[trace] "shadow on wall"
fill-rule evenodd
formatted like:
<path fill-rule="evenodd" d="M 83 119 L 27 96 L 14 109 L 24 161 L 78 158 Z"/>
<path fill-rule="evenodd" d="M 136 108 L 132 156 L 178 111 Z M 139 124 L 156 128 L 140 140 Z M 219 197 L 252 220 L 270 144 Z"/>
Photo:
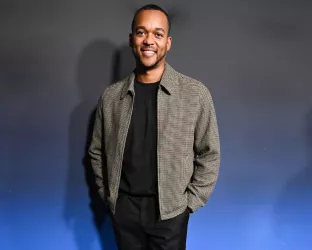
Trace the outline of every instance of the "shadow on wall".
<path fill-rule="evenodd" d="M 79 103 L 73 110 L 70 116 L 69 135 L 69 167 L 67 175 L 67 186 L 64 213 L 64 217 L 66 224 L 72 231 L 78 250 L 84 250 L 91 249 L 95 241 L 99 241 L 103 250 L 110 250 L 117 249 L 113 232 L 112 226 L 103 203 L 97 194 L 95 186 L 94 176 L 88 159 L 87 152 L 89 146 L 93 128 L 95 111 L 98 100 L 106 86 L 128 75 L 133 70 L 135 65 L 132 57 L 131 50 L 128 46 L 123 46 L 118 48 L 113 44 L 107 41 L 97 40 L 87 45 L 80 54 L 77 66 L 77 81 L 80 99 Z"/>
<path fill-rule="evenodd" d="M 275 212 L 277 229 L 276 229 L 278 238 L 284 248 L 282 249 L 297 249 L 306 250 L 311 249 L 312 243 L 311 233 L 312 231 L 312 214 L 311 216 L 312 208 L 312 108 L 306 116 L 306 129 L 307 155 L 308 157 L 307 164 L 301 171 L 288 181 L 283 189 L 276 207 Z M 289 146 L 291 147 L 291 141 Z"/>

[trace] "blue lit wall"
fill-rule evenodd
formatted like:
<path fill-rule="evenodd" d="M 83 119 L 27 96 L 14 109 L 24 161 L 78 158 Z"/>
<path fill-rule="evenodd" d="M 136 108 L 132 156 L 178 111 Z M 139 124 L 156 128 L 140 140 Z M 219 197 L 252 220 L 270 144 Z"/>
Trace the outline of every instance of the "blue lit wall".
<path fill-rule="evenodd" d="M 218 117 L 222 152 L 220 175 L 216 188 L 207 205 L 191 215 L 187 243 L 189 250 L 312 250 L 312 62 L 312 4 L 305 0 L 212 1 L 162 1 L 153 2 L 169 9 L 173 15 L 173 45 L 167 60 L 176 70 L 202 81 L 211 89 Z M 16 1 L 0 2 L 0 246 L 0 250 L 106 250 L 116 249 L 110 222 L 95 201 L 91 205 L 86 182 L 90 181 L 88 169 L 84 167 L 83 159 L 92 113 L 98 98 L 105 87 L 129 73 L 134 66 L 132 56 L 127 44 L 128 35 L 134 9 L 150 2 L 142 1 L 68 1 Z"/>

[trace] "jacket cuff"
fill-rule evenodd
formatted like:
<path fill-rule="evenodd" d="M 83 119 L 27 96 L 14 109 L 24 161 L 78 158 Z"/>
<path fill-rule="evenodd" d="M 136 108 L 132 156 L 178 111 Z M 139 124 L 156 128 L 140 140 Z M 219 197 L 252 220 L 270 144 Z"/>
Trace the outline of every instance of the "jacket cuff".
<path fill-rule="evenodd" d="M 103 187 L 98 189 L 98 193 L 101 199 L 104 201 L 106 200 L 105 194 L 105 190 L 104 192 L 105 188 Z"/>
<path fill-rule="evenodd" d="M 193 195 L 193 194 L 189 192 L 188 195 L 188 207 L 192 212 L 192 213 L 196 212 L 199 208 L 203 207 L 202 203 L 196 198 L 197 197 Z"/>

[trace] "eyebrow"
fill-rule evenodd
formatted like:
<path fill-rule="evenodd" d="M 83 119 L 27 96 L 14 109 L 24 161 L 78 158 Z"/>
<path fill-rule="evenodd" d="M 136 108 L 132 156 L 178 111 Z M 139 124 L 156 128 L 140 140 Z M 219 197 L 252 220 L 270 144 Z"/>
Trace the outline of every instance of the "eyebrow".
<path fill-rule="evenodd" d="M 137 26 L 135 29 L 136 32 L 137 30 L 142 29 L 146 30 L 147 29 L 143 26 Z M 165 33 L 165 30 L 162 28 L 154 28 L 158 31 L 161 31 Z"/>

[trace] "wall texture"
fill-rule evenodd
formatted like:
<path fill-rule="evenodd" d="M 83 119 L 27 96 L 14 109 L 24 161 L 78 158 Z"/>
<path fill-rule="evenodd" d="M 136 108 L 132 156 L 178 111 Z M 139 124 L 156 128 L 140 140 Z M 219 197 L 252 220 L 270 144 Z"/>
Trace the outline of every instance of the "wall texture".
<path fill-rule="evenodd" d="M 220 176 L 217 186 L 207 205 L 191 216 L 187 243 L 188 249 L 205 250 L 307 250 L 312 248 L 312 72 L 312 6 L 311 1 L 298 0 L 210 1 L 163 1 L 153 2 L 166 8 L 173 17 L 173 45 L 167 60 L 176 70 L 202 81 L 210 88 L 214 99 L 219 122 L 222 153 Z M 7 250 L 29 249 L 34 250 L 108 250 L 115 249 L 111 224 L 106 217 L 93 219 L 95 213 L 90 205 L 83 159 L 92 112 L 101 93 L 106 86 L 128 74 L 134 67 L 132 55 L 126 43 L 134 10 L 147 2 L 143 1 L 82 1 L 2 0 L 0 4 L 0 233 L 0 249 Z M 96 221 L 105 221 L 100 228 L 96 227 Z"/>

